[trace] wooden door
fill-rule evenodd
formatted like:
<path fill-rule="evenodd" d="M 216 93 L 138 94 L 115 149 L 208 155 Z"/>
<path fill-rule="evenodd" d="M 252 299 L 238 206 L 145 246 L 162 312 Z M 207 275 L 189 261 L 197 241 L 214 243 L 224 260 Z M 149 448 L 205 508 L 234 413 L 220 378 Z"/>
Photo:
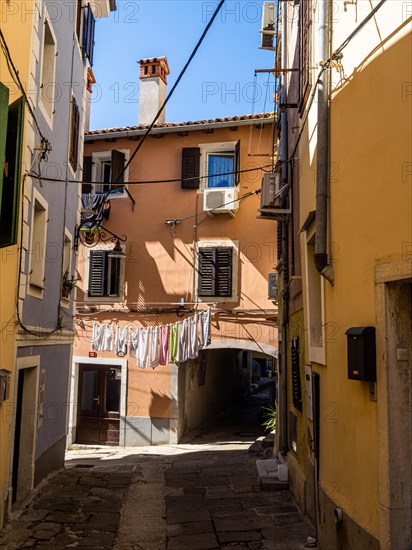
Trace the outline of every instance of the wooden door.
<path fill-rule="evenodd" d="M 120 396 L 121 374 L 120 367 L 101 365 L 80 364 L 79 369 L 79 380 L 78 397 L 76 443 L 107 445 L 119 445 L 120 412 Z"/>

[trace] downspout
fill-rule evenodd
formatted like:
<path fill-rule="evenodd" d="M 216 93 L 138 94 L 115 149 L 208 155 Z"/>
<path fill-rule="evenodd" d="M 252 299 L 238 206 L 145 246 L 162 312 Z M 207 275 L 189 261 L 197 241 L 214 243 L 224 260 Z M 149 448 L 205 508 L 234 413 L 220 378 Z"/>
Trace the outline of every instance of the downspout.
<path fill-rule="evenodd" d="M 282 322 L 281 335 L 282 335 L 281 348 L 282 386 L 281 387 L 282 393 L 281 450 L 284 455 L 288 452 L 288 421 L 287 366 L 288 366 L 287 355 L 288 346 L 287 345 L 289 305 L 289 293 L 288 288 L 289 284 L 288 261 L 288 225 L 286 221 L 282 221 L 282 262 L 283 286 Z M 288 130 L 287 111 L 285 110 L 281 116 L 281 136 L 280 151 L 282 187 L 285 187 L 288 183 Z M 287 2 L 283 2 L 282 6 L 281 23 L 281 59 L 282 67 L 287 67 Z M 286 73 L 282 73 L 282 81 L 281 94 L 285 102 L 287 94 L 286 81 Z M 289 194 L 287 190 L 283 193 L 281 200 L 282 206 L 286 208 Z"/>
<path fill-rule="evenodd" d="M 316 219 L 315 252 L 314 259 L 317 270 L 332 286 L 334 283 L 334 274 L 333 267 L 328 256 L 327 247 L 328 217 L 329 171 L 329 122 L 330 70 L 325 66 L 318 79 L 318 92 L 317 96 L 318 102 L 317 147 L 316 184 Z M 319 56 L 320 62 L 324 62 L 330 58 L 330 26 L 331 0 L 320 0 L 318 4 L 319 8 L 319 25 L 318 29 L 319 47 Z"/>

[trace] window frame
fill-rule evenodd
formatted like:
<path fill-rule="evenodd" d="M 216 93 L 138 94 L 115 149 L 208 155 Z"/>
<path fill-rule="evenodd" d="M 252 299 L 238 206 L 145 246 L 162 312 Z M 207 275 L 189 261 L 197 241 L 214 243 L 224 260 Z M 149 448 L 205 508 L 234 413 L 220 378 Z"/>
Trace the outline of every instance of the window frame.
<path fill-rule="evenodd" d="M 123 258 L 118 258 L 120 264 L 119 271 L 119 292 L 118 296 L 114 295 L 93 296 L 89 294 L 90 268 L 91 254 L 96 251 L 101 251 L 109 253 L 113 249 L 113 245 L 98 245 L 91 248 L 87 248 L 86 265 L 85 273 L 84 294 L 86 302 L 101 303 L 117 303 L 125 301 L 125 274 L 126 256 Z M 127 251 L 125 245 L 121 245 L 123 252 Z M 107 274 L 104 275 L 106 278 Z"/>
<path fill-rule="evenodd" d="M 230 240 L 215 240 L 213 241 L 199 241 L 194 244 L 195 259 L 194 280 L 194 295 L 197 302 L 202 303 L 213 303 L 238 302 L 239 298 L 239 290 L 238 286 L 239 282 L 239 245 L 238 241 Z M 232 279 L 231 283 L 232 287 L 232 292 L 231 296 L 199 296 L 200 268 L 200 258 L 199 249 L 206 248 L 226 248 L 228 247 L 232 248 Z"/>
<path fill-rule="evenodd" d="M 28 252 L 29 259 L 28 266 L 28 294 L 29 294 L 39 299 L 43 299 L 43 294 L 46 289 L 45 283 L 46 261 L 47 231 L 48 233 L 48 203 L 44 197 L 34 188 L 33 189 L 31 208 L 30 235 L 30 248 Z M 37 223 L 36 228 L 36 210 L 42 210 L 41 218 Z M 37 256 L 39 263 L 36 267 L 35 275 L 33 278 L 33 266 Z M 40 209 L 35 209 L 38 204 Z M 36 237 L 40 237 L 39 241 Z"/>
<path fill-rule="evenodd" d="M 93 182 L 101 181 L 102 173 L 102 167 L 103 163 L 112 162 L 112 150 L 108 151 L 98 152 L 92 152 L 91 157 L 91 174 Z M 116 199 L 127 198 L 128 196 L 126 191 L 129 174 L 129 167 L 127 167 L 124 173 L 124 182 L 115 185 L 124 187 L 123 192 L 113 193 L 109 194 L 108 198 L 111 200 Z M 110 187 L 114 184 L 103 182 L 99 184 L 93 184 L 91 187 L 91 194 L 104 193 L 104 186 L 109 185 Z M 124 154 L 124 160 L 125 164 L 129 161 L 130 149 L 114 149 L 117 151 Z"/>
<path fill-rule="evenodd" d="M 40 84 L 38 88 L 38 104 L 45 119 L 51 130 L 53 127 L 55 101 L 54 92 L 51 100 L 43 94 L 45 85 L 53 84 L 53 93 L 56 82 L 56 68 L 57 46 L 57 41 L 51 21 L 46 10 L 44 17 L 43 33 L 41 45 Z M 53 51 L 49 54 L 49 48 L 46 49 L 46 26 L 53 42 Z M 45 75 L 45 70 L 46 53 L 50 62 L 52 59 L 52 67 L 47 71 L 49 80 L 46 82 L 44 81 Z"/>
<path fill-rule="evenodd" d="M 235 188 L 238 186 L 240 178 L 240 140 L 235 141 L 207 143 L 199 144 L 198 146 L 200 150 L 200 182 L 199 191 L 210 190 L 229 189 Z M 234 164 L 233 185 L 221 187 L 209 187 L 209 177 L 214 177 L 209 175 L 209 156 L 217 153 L 233 153 Z"/>

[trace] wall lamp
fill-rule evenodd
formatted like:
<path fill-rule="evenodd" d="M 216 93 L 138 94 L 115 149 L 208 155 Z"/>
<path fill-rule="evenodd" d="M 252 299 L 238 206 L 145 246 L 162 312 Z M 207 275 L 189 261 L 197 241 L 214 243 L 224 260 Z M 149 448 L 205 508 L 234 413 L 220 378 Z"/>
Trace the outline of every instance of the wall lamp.
<path fill-rule="evenodd" d="M 77 251 L 80 243 L 87 247 L 93 247 L 100 243 L 112 242 L 116 244 L 110 254 L 111 257 L 122 257 L 125 255 L 121 247 L 120 243 L 124 243 L 128 240 L 126 235 L 119 236 L 103 226 L 97 226 L 89 227 L 87 224 L 76 226 L 74 241 L 74 250 Z"/>

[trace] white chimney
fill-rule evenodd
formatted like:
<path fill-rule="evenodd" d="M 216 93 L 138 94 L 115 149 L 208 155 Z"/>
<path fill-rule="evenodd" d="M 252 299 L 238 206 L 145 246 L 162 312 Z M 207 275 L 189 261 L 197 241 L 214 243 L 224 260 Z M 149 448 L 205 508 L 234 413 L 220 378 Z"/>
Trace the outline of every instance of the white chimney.
<path fill-rule="evenodd" d="M 166 88 L 167 82 L 166 77 L 170 72 L 166 57 L 159 57 L 155 58 L 143 59 L 139 61 L 140 67 L 140 85 L 139 114 L 138 121 L 139 125 L 150 125 L 164 102 L 166 97 Z M 163 110 L 156 123 L 161 123 L 165 122 L 165 110 Z"/>

